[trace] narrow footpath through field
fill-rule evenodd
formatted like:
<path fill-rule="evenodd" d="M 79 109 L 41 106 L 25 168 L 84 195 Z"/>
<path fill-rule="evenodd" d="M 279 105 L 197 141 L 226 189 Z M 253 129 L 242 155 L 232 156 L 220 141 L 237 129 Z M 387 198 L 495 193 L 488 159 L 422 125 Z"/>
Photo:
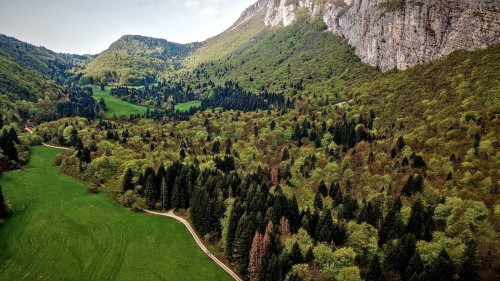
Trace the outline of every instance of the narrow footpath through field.
<path fill-rule="evenodd" d="M 236 280 L 240 281 L 244 281 L 239 276 L 222 262 L 216 257 L 209 252 L 209 251 L 198 236 L 192 227 L 186 220 L 181 217 L 178 216 L 173 213 L 173 209 L 167 212 L 157 212 L 148 210 L 144 210 L 145 212 L 156 215 L 164 216 L 176 219 L 185 225 L 195 240 L 198 245 L 207 255 L 209 257 L 216 263 L 221 267 Z"/>

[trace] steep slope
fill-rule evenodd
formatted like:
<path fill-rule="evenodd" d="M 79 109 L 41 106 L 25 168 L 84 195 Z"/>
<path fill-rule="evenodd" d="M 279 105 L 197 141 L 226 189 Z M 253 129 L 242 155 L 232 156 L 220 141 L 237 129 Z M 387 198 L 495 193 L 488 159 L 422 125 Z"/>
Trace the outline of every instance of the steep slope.
<path fill-rule="evenodd" d="M 63 88 L 53 81 L 48 80 L 36 73 L 22 66 L 12 59 L 4 56 L 0 56 L 0 111 L 7 120 L 20 120 L 30 116 L 34 118 L 39 115 L 52 115 L 55 110 L 55 105 L 52 101 L 60 98 Z"/>
<path fill-rule="evenodd" d="M 80 66 L 88 59 L 88 56 L 84 56 L 78 55 L 57 53 L 43 47 L 39 47 L 17 40 L 17 39 L 0 34 L 0 55 L 8 56 L 16 61 L 21 65 L 41 75 L 46 78 L 51 79 L 61 84 L 63 84 L 69 77 L 73 75 L 72 68 Z"/>
<path fill-rule="evenodd" d="M 173 71 L 180 68 L 179 60 L 188 55 L 190 51 L 197 47 L 196 43 L 184 45 L 170 42 L 166 40 L 136 35 L 125 35 L 115 42 L 106 50 L 100 54 L 89 64 L 87 68 L 83 71 L 84 75 L 81 83 L 97 83 L 101 81 L 112 84 L 129 85 L 142 85 L 156 82 L 157 74 L 162 71 Z"/>
<path fill-rule="evenodd" d="M 402 69 L 421 63 L 431 61 L 448 54 L 457 49 L 472 50 L 485 47 L 500 42 L 500 2 L 490 0 L 484 1 L 462 0 L 443 1 L 423 0 L 419 1 L 411 0 L 376 0 L 372 1 L 352 0 L 260 0 L 251 7 L 239 22 L 249 21 L 254 17 L 259 20 L 264 12 L 264 25 L 269 26 L 286 26 L 291 24 L 297 16 L 297 11 L 302 8 L 307 10 L 309 14 L 322 18 L 332 33 L 346 38 L 351 46 L 356 47 L 356 53 L 365 63 L 376 66 L 385 71 L 396 67 Z"/>
<path fill-rule="evenodd" d="M 294 23 L 286 27 L 266 27 L 258 20 L 251 18 L 245 21 L 245 16 L 232 27 L 222 34 L 209 40 L 196 52 L 186 60 L 187 69 L 173 78 L 187 82 L 199 87 L 212 83 L 220 85 L 227 81 L 237 82 L 245 89 L 256 92 L 268 91 L 284 93 L 293 96 L 299 92 L 312 93 L 338 101 L 345 99 L 341 93 L 345 86 L 356 81 L 360 82 L 372 78 L 378 74 L 375 68 L 366 65 L 360 61 L 346 40 L 325 31 L 327 27 L 322 20 L 317 18 L 311 18 L 308 14 L 304 13 L 297 17 Z M 304 98 L 313 97 L 307 94 Z"/>

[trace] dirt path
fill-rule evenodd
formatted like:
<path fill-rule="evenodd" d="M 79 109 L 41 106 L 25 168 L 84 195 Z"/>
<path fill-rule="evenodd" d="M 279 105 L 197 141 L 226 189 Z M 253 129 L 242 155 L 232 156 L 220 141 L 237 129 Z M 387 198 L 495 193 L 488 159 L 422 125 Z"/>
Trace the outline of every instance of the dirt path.
<path fill-rule="evenodd" d="M 176 219 L 185 225 L 195 240 L 198 245 L 206 255 L 210 258 L 227 272 L 232 277 L 236 280 L 239 281 L 244 281 L 240 277 L 222 262 L 216 257 L 209 252 L 209 251 L 202 242 L 190 224 L 184 219 L 178 216 L 173 213 L 173 209 L 167 212 L 156 212 L 148 210 L 143 210 L 146 212 L 151 214 L 164 216 Z"/>
<path fill-rule="evenodd" d="M 335 104 L 335 106 L 340 107 L 342 107 L 354 101 L 353 99 L 345 101 Z"/>
<path fill-rule="evenodd" d="M 42 143 L 42 145 L 48 147 L 61 149 L 66 150 L 70 149 L 71 148 L 61 146 L 53 145 L 46 143 Z M 25 127 L 24 130 L 31 134 L 33 133 L 32 129 L 28 127 Z"/>

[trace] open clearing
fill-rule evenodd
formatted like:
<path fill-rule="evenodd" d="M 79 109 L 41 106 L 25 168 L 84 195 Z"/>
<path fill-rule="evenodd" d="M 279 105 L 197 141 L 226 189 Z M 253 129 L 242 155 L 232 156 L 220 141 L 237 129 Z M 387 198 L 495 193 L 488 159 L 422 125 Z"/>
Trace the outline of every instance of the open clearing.
<path fill-rule="evenodd" d="M 201 105 L 201 101 L 188 101 L 190 102 L 181 103 L 177 104 L 174 106 L 175 110 L 181 111 L 182 112 L 186 112 L 192 108 L 195 107 L 200 107 Z"/>
<path fill-rule="evenodd" d="M 26 170 L 10 172 L 1 176 L 0 180 L 4 193 L 12 206 L 12 212 L 0 230 L 0 280 L 233 280 L 230 276 L 203 254 L 184 226 L 180 222 L 152 215 L 135 213 L 122 208 L 113 202 L 104 194 L 91 195 L 87 193 L 83 183 L 60 174 L 57 168 L 52 165 L 54 158 L 60 150 L 54 148 L 38 146 L 31 149 L 31 157 Z"/>
<path fill-rule="evenodd" d="M 119 117 L 123 116 L 128 117 L 132 114 L 144 114 L 148 108 L 129 103 L 121 100 L 111 95 L 110 91 L 112 87 L 108 86 L 105 87 L 105 91 L 101 91 L 100 86 L 93 85 L 92 88 L 94 97 L 99 98 L 103 98 L 106 104 L 107 108 L 106 115 L 109 117 L 115 117 L 113 116 Z"/>

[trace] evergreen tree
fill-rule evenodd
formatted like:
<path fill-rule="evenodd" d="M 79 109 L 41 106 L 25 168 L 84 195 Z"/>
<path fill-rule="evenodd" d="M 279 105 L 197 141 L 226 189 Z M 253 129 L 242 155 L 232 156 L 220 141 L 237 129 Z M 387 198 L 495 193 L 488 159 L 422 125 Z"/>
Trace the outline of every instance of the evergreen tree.
<path fill-rule="evenodd" d="M 286 147 L 283 149 L 282 156 L 281 160 L 284 161 L 288 160 L 290 157 L 289 149 Z"/>
<path fill-rule="evenodd" d="M 400 136 L 397 141 L 396 145 L 396 149 L 398 152 L 402 150 L 403 149 L 405 145 L 405 141 L 403 136 Z"/>
<path fill-rule="evenodd" d="M 250 252 L 248 273 L 249 271 L 249 281 L 256 281 L 258 277 L 262 264 L 265 253 L 266 244 L 265 244 L 263 235 L 257 232 L 256 232 L 254 236 Z"/>
<path fill-rule="evenodd" d="M 440 252 L 436 260 L 432 265 L 431 270 L 429 276 L 431 281 L 447 281 L 454 280 L 454 274 L 455 270 L 454 265 L 449 256 L 446 250 L 443 248 Z"/>
<path fill-rule="evenodd" d="M 475 281 L 480 279 L 478 273 L 477 246 L 474 240 L 470 239 L 466 241 L 466 248 L 463 254 L 462 259 L 462 264 L 459 271 L 459 281 Z"/>
<path fill-rule="evenodd" d="M 377 255 L 376 254 L 370 262 L 365 280 L 366 281 L 384 281 L 386 280 L 383 274 L 380 262 L 379 256 Z"/>
<path fill-rule="evenodd" d="M 240 202 L 237 199 L 234 204 L 233 209 L 229 217 L 227 238 L 227 245 L 226 252 L 228 257 L 232 262 L 232 251 L 233 247 L 232 247 L 237 229 L 239 221 L 244 212 Z"/>
<path fill-rule="evenodd" d="M 422 276 L 421 275 L 424 271 L 425 270 L 423 262 L 418 251 L 415 251 L 414 255 L 412 257 L 409 262 L 407 269 L 406 267 L 405 275 L 404 275 L 406 279 L 410 279 L 415 275 L 414 279 L 415 278 Z"/>
<path fill-rule="evenodd" d="M 147 178 L 146 183 L 144 190 L 144 193 L 146 201 L 146 205 L 148 209 L 154 209 L 155 205 L 155 194 L 154 177 L 151 175 Z"/>
<path fill-rule="evenodd" d="M 322 210 L 323 208 L 323 200 L 320 192 L 318 191 L 315 196 L 314 201 L 314 208 L 318 210 Z"/>
<path fill-rule="evenodd" d="M 168 205 L 168 199 L 170 198 L 169 193 L 169 192 L 165 177 L 164 176 L 161 180 L 160 190 L 161 192 L 162 210 L 166 210 L 166 209 Z"/>
<path fill-rule="evenodd" d="M 313 249 L 311 245 L 306 253 L 305 258 L 304 256 L 304 261 L 305 263 L 309 263 L 313 261 L 314 259 Z"/>
<path fill-rule="evenodd" d="M 252 242 L 252 234 L 254 230 L 254 227 L 252 222 L 248 215 L 245 212 L 240 218 L 233 243 L 232 255 L 232 259 L 235 264 L 237 269 L 242 275 L 246 275 L 248 267 L 249 261 L 249 254 Z"/>
<path fill-rule="evenodd" d="M 270 124 L 270 130 L 273 131 L 274 130 L 276 126 L 276 123 L 273 119 Z"/>
<path fill-rule="evenodd" d="M 179 155 L 182 161 L 186 156 L 186 153 L 184 149 L 185 148 L 181 148 L 180 153 L 179 151 Z"/>
<path fill-rule="evenodd" d="M 15 140 L 12 139 L 10 135 L 7 131 L 5 127 L 1 132 L 0 139 L 0 149 L 2 149 L 5 155 L 6 156 L 17 164 L 19 162 L 18 153 L 17 149 L 15 145 Z"/>
<path fill-rule="evenodd" d="M 9 136 L 12 142 L 13 140 L 13 142 L 18 144 L 20 143 L 17 132 L 14 128 L 15 127 L 11 127 L 9 131 Z"/>
<path fill-rule="evenodd" d="M 422 201 L 418 199 L 413 203 L 409 220 L 406 229 L 406 233 L 409 233 L 415 235 L 415 236 L 418 240 L 422 239 L 423 235 L 425 219 L 426 219 L 426 215 L 424 207 Z"/>
<path fill-rule="evenodd" d="M 318 192 L 324 197 L 328 196 L 328 192 L 327 187 L 324 181 L 325 180 L 321 180 L 320 184 L 318 188 Z"/>
<path fill-rule="evenodd" d="M 304 258 L 302 254 L 301 250 L 298 243 L 296 242 L 295 242 L 292 247 L 289 257 L 289 261 L 290 260 L 292 264 L 299 264 L 304 262 Z"/>
<path fill-rule="evenodd" d="M 386 246 L 384 264 L 384 268 L 389 271 L 399 272 L 402 277 L 405 273 L 411 258 L 414 256 L 416 248 L 416 240 L 414 236 L 410 234 L 407 234 L 400 238 L 397 242 L 390 243 Z"/>
<path fill-rule="evenodd" d="M 381 228 L 379 232 L 379 245 L 382 245 L 391 240 L 399 238 L 401 234 L 404 230 L 404 224 L 403 224 L 400 211 L 402 207 L 402 203 L 400 198 L 397 198 L 389 212 L 385 218 L 382 224 Z"/>
<path fill-rule="evenodd" d="M 355 217 L 355 213 L 357 210 L 359 206 L 356 200 L 349 195 L 346 195 L 343 199 L 343 205 L 339 212 L 338 217 L 342 219 L 349 220 L 353 220 Z"/>
<path fill-rule="evenodd" d="M 316 228 L 316 238 L 319 242 L 323 242 L 330 243 L 334 241 L 333 237 L 335 229 L 335 227 L 332 218 L 331 213 L 328 209 L 327 211 L 325 211 L 323 216 L 318 224 Z"/>
<path fill-rule="evenodd" d="M 135 189 L 133 182 L 133 173 L 131 169 L 129 168 L 128 167 L 123 177 L 122 184 L 122 192 L 126 192 L 127 190 L 131 190 Z"/>
<path fill-rule="evenodd" d="M 2 114 L 0 114 L 0 130 L 3 128 L 4 124 L 4 119 Z"/>

